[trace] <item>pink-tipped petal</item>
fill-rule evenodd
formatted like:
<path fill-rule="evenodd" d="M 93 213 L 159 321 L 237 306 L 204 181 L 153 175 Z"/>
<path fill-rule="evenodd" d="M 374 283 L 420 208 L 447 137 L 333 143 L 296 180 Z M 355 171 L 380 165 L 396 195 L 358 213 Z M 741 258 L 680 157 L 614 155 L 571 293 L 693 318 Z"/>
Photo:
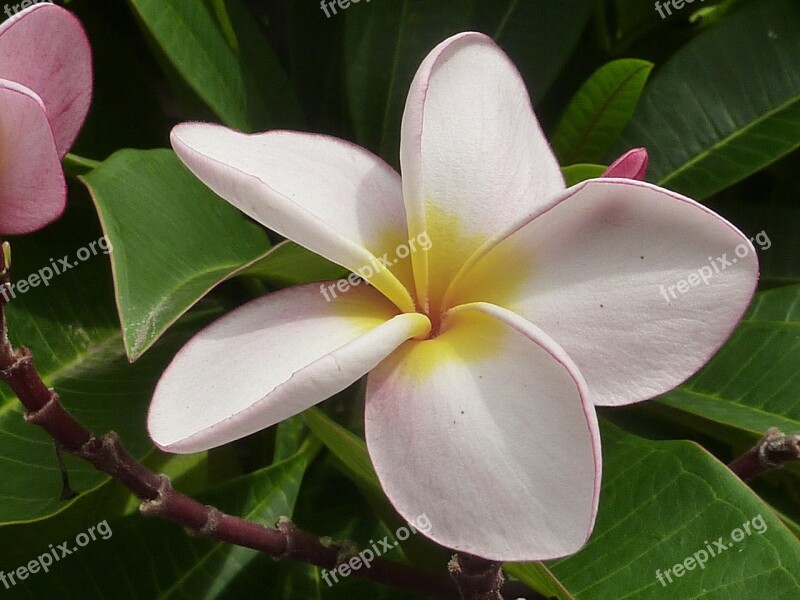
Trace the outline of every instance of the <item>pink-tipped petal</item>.
<path fill-rule="evenodd" d="M 43 101 L 51 126 L 60 158 L 64 156 L 76 138 L 88 112 L 92 94 L 92 71 L 90 46 L 82 25 L 72 13 L 65 9 L 50 3 L 40 3 L 21 11 L 0 25 L 0 78 L 16 82 L 35 92 Z"/>
<path fill-rule="evenodd" d="M 171 140 L 176 153 L 192 172 L 211 189 L 257 221 L 317 253 L 355 272 L 362 274 L 377 288 L 404 310 L 413 310 L 414 305 L 408 287 L 412 285 L 410 260 L 398 260 L 397 248 L 408 241 L 399 175 L 380 159 L 362 148 L 332 137 L 287 131 L 275 131 L 252 135 L 244 134 L 216 125 L 187 122 L 173 129 Z M 387 268 L 379 258 L 385 255 L 389 263 Z M 366 275 L 366 268 L 376 272 L 373 276 Z"/>
<path fill-rule="evenodd" d="M 50 223 L 62 214 L 66 200 L 66 187 L 56 146 L 43 104 L 35 93 L 18 84 L 0 79 L 0 235 L 19 235 L 34 231 Z"/>
<path fill-rule="evenodd" d="M 600 441 L 595 413 L 580 373 L 566 354 L 541 330 L 508 311 L 485 303 L 456 308 L 448 315 L 445 330 L 432 340 L 407 342 L 367 377 L 365 426 L 368 449 L 385 492 L 400 515 L 414 523 L 424 514 L 432 527 L 424 534 L 446 547 L 497 561 L 525 561 L 549 559 L 574 553 L 589 539 L 597 511 L 601 468 Z"/>
<path fill-rule="evenodd" d="M 545 330 L 572 357 L 587 381 L 594 403 L 601 405 L 621 405 L 646 400 L 674 388 L 700 369 L 729 337 L 750 302 L 758 280 L 758 260 L 752 244 L 739 230 L 715 213 L 692 200 L 647 183 L 624 179 L 594 179 L 570 188 L 554 207 L 502 241 L 480 260 L 453 289 L 449 299 L 454 303 L 481 301 L 494 302 L 516 312 Z M 503 272 L 502 285 L 496 285 L 498 272 Z"/>
<path fill-rule="evenodd" d="M 607 170 L 603 173 L 602 177 L 607 178 L 624 178 L 638 180 L 644 180 L 646 173 L 649 158 L 646 149 L 642 148 L 637 148 L 629 151 L 621 156 L 610 165 Z"/>
<path fill-rule="evenodd" d="M 396 308 L 376 291 L 363 285 L 349 290 L 326 301 L 319 283 L 285 289 L 253 301 L 225 316 L 197 334 L 176 356 L 160 380 L 151 404 L 148 420 L 149 433 L 159 447 L 172 452 L 186 453 L 204 450 L 241 438 L 296 414 L 340 391 L 364 375 L 407 339 L 426 333 L 430 326 L 427 317 L 414 313 L 398 314 Z"/>
<path fill-rule="evenodd" d="M 403 118 L 401 138 L 401 159 L 404 195 L 410 230 L 413 235 L 427 231 L 433 243 L 431 251 L 413 255 L 418 298 L 423 306 L 428 301 L 435 306 L 458 268 L 483 242 L 507 223 L 543 204 L 550 196 L 564 189 L 564 181 L 558 164 L 534 115 L 524 82 L 516 68 L 491 38 L 479 33 L 463 33 L 450 38 L 436 47 L 422 63 L 411 85 Z"/>

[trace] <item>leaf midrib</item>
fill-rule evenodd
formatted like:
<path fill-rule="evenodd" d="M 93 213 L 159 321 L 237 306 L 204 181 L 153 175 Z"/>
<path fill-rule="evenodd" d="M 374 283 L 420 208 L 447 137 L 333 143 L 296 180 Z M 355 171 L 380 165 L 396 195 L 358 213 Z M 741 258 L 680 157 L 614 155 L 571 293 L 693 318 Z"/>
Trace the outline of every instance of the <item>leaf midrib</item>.
<path fill-rule="evenodd" d="M 731 143 L 738 138 L 746 134 L 752 129 L 758 126 L 782 112 L 792 109 L 795 105 L 800 106 L 800 94 L 797 94 L 778 106 L 757 117 L 741 128 L 734 131 L 727 136 L 719 140 L 685 162 L 676 169 L 659 180 L 658 185 L 666 187 L 669 182 L 708 157 L 719 149 Z M 757 171 L 762 166 L 753 166 L 749 172 L 750 173 Z M 793 148 L 800 147 L 800 138 Z"/>

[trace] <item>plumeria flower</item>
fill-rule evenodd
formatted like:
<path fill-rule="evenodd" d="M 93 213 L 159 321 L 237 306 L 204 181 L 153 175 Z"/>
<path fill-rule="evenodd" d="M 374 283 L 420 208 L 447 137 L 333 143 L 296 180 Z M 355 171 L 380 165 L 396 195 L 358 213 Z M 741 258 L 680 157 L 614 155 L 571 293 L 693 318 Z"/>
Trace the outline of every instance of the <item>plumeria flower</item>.
<path fill-rule="evenodd" d="M 67 10 L 49 3 L 42 3 L 25 9 L 0 24 L 0 234 L 15 235 L 31 232 L 48 224 L 60 216 L 65 208 L 67 190 L 60 162 L 74 141 L 86 117 L 92 94 L 92 73 L 90 47 L 81 23 Z"/>
<path fill-rule="evenodd" d="M 149 414 L 149 432 L 160 448 L 175 452 L 201 451 L 240 438 L 303 411 L 367 375 L 365 425 L 367 448 L 386 494 L 399 513 L 409 521 L 423 513 L 430 518 L 429 538 L 447 547 L 502 562 L 548 559 L 575 553 L 589 538 L 597 512 L 602 455 L 595 407 L 631 404 L 668 391 L 696 372 L 727 339 L 751 299 L 758 276 L 753 246 L 734 226 L 694 201 L 640 180 L 647 154 L 636 150 L 615 163 L 608 176 L 566 188 L 559 166 L 538 124 L 519 72 L 493 41 L 480 33 L 464 33 L 445 40 L 425 58 L 411 85 L 402 122 L 401 176 L 369 151 L 331 137 L 284 131 L 248 135 L 210 124 L 184 123 L 173 130 L 172 143 L 181 160 L 208 186 L 252 218 L 356 273 L 420 234 L 428 234 L 431 248 L 377 269 L 368 282 L 326 301 L 317 283 L 288 288 L 250 302 L 200 332 L 178 354 L 158 384 Z M 658 291 L 742 244 L 748 255 L 669 304 Z"/>

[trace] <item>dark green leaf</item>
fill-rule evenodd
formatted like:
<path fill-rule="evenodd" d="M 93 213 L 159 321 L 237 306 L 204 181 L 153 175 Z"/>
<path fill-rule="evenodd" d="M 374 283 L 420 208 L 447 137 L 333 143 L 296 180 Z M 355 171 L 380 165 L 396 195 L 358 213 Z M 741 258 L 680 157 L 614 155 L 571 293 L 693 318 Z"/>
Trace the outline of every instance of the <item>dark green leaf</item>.
<path fill-rule="evenodd" d="M 703 198 L 723 189 L 755 172 L 800 146 L 800 4 L 793 0 L 768 0 L 736 13 L 719 25 L 695 37 L 656 73 L 642 98 L 639 108 L 610 157 L 633 147 L 646 147 L 650 154 L 649 180 L 696 198 Z"/>
<path fill-rule="evenodd" d="M 546 94 L 574 51 L 590 17 L 594 3 L 592 0 L 562 0 L 555 2 L 548 0 L 481 0 L 476 3 L 476 28 L 493 37 L 508 54 L 521 72 L 528 86 L 532 99 L 536 103 Z"/>
<path fill-rule="evenodd" d="M 398 165 L 400 125 L 407 94 L 414 74 L 428 52 L 447 37 L 466 29 L 472 0 L 399 0 L 351 6 L 346 13 L 335 18 L 346 17 L 345 57 L 348 101 L 358 143 L 372 150 L 394 165 Z"/>
<path fill-rule="evenodd" d="M 138 17 L 166 56 L 189 85 L 226 125 L 247 131 L 263 128 L 265 122 L 275 124 L 296 118 L 297 108 L 285 75 L 271 49 L 246 20 L 246 13 L 236 0 L 226 0 L 234 22 L 245 23 L 244 35 L 239 41 L 242 51 L 237 55 L 204 2 L 177 0 L 129 0 Z M 289 115 L 276 113 L 277 106 L 290 111 Z M 262 92 L 265 88 L 270 91 L 267 97 Z"/>
<path fill-rule="evenodd" d="M 669 598 L 715 600 L 728 600 L 732 597 L 761 598 L 766 590 L 773 597 L 796 597 L 800 592 L 800 543 L 754 492 L 698 445 L 682 441 L 659 442 L 642 439 L 609 425 L 603 425 L 604 477 L 599 514 L 595 530 L 587 546 L 575 555 L 552 564 L 551 570 L 577 598 Z M 674 573 L 674 566 L 688 560 L 691 568 L 679 574 Z M 715 544 L 717 540 L 726 545 L 726 551 L 719 550 Z M 705 565 L 700 569 L 696 560 L 702 560 L 706 554 Z M 712 557 L 708 551 L 709 546 L 720 553 Z M 671 583 L 664 573 L 670 568 Z M 664 584 L 656 576 L 660 571 Z"/>
<path fill-rule="evenodd" d="M 606 64 L 595 72 L 583 85 L 569 103 L 551 138 L 553 148 L 561 164 L 596 163 L 603 159 L 632 116 L 653 66 L 651 62 L 635 59 L 619 59 Z"/>

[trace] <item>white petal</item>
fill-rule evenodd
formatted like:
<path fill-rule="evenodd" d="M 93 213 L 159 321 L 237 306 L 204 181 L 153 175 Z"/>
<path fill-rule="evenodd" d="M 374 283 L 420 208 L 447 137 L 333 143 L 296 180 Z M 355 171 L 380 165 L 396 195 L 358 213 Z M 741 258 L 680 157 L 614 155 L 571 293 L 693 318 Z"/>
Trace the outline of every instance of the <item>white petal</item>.
<path fill-rule="evenodd" d="M 251 434 L 300 412 L 350 385 L 371 369 L 408 338 L 427 333 L 430 324 L 425 316 L 416 313 L 397 314 L 396 308 L 375 290 L 364 286 L 355 287 L 328 302 L 320 292 L 320 283 L 284 289 L 251 302 L 222 318 L 196 335 L 177 355 L 160 380 L 150 408 L 148 425 L 151 436 L 159 447 L 172 452 L 186 453 L 208 449 Z"/>
<path fill-rule="evenodd" d="M 648 399 L 678 386 L 706 363 L 730 335 L 749 304 L 757 284 L 758 262 L 751 242 L 731 224 L 698 203 L 653 185 L 625 179 L 596 179 L 574 186 L 548 211 L 503 240 L 466 273 L 450 292 L 449 301 L 455 304 L 480 300 L 503 305 L 541 327 L 569 354 L 587 380 L 595 404 L 620 405 Z"/>
<path fill-rule="evenodd" d="M 407 342 L 368 376 L 365 425 L 368 449 L 384 490 L 400 514 L 410 522 L 425 514 L 431 526 L 428 537 L 449 548 L 498 561 L 523 561 L 549 559 L 574 553 L 587 541 L 595 521 L 600 480 L 600 442 L 594 410 L 586 395 L 585 383 L 573 363 L 549 337 L 519 317 L 493 305 L 479 304 L 457 308 L 448 315 L 444 331 L 432 340 Z"/>
<path fill-rule="evenodd" d="M 512 62 L 489 37 L 478 33 L 464 33 L 450 38 L 439 45 L 427 56 L 416 74 L 409 92 L 402 123 L 401 158 L 404 194 L 411 235 L 427 231 L 433 243 L 430 252 L 413 254 L 419 302 L 423 306 L 427 297 L 435 307 L 449 281 L 461 265 L 483 242 L 507 223 L 543 204 L 550 196 L 564 189 L 564 181 L 558 164 L 534 115 L 524 82 Z"/>
<path fill-rule="evenodd" d="M 412 311 L 414 306 L 409 290 L 413 284 L 409 259 L 400 260 L 396 249 L 408 240 L 399 175 L 385 163 L 364 149 L 332 137 L 288 131 L 278 131 L 249 135 L 212 124 L 187 123 L 174 127 L 171 138 L 173 147 L 180 158 L 197 177 L 218 194 L 257 221 L 313 251 L 365 277 L 403 310 Z M 385 253 L 390 264 L 388 268 L 378 259 Z M 377 273 L 369 277 L 366 268 Z"/>

